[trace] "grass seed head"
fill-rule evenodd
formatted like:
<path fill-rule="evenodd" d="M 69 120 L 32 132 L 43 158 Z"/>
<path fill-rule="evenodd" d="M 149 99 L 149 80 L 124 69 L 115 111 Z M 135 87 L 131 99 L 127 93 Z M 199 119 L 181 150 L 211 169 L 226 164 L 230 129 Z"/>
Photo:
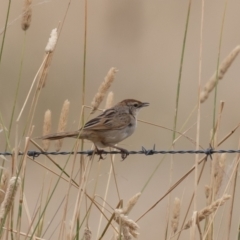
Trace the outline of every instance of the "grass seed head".
<path fill-rule="evenodd" d="M 44 117 L 43 132 L 43 136 L 50 134 L 51 128 L 51 111 L 49 110 L 48 109 L 45 113 Z M 46 139 L 42 140 L 42 142 L 44 151 L 47 151 L 49 148 L 50 144 L 50 140 Z"/>
<path fill-rule="evenodd" d="M 138 193 L 131 198 L 129 200 L 126 207 L 122 209 L 122 213 L 126 215 L 127 214 L 129 213 L 137 202 L 139 198 L 141 195 L 140 191 L 139 193 Z"/>
<path fill-rule="evenodd" d="M 84 229 L 83 240 L 91 240 L 92 233 L 90 229 L 88 228 L 86 228 Z"/>
<path fill-rule="evenodd" d="M 218 208 L 218 207 L 223 205 L 231 196 L 226 194 L 222 196 L 223 197 L 215 201 L 211 204 L 208 206 L 204 208 L 200 211 L 198 213 L 198 220 L 199 222 L 206 218 L 211 214 L 215 212 Z M 191 219 L 184 225 L 183 229 L 187 229 L 191 227 L 192 223 L 192 219 Z"/>
<path fill-rule="evenodd" d="M 14 177 L 12 177 L 9 182 L 8 185 L 6 192 L 5 197 L 1 205 L 0 210 L 0 219 L 3 219 L 4 217 L 9 211 L 13 203 L 18 187 L 20 183 L 20 178 Z"/>
<path fill-rule="evenodd" d="M 32 17 L 32 10 L 31 6 L 32 0 L 25 0 L 24 3 L 22 18 L 21 25 L 22 28 L 25 32 L 30 26 L 30 25 Z"/>
<path fill-rule="evenodd" d="M 174 202 L 173 211 L 171 223 L 172 228 L 174 233 L 177 231 L 179 222 L 180 212 L 180 200 L 179 198 L 175 198 Z"/>
<path fill-rule="evenodd" d="M 92 103 L 91 102 L 92 109 L 91 113 L 94 113 L 96 111 L 100 104 L 103 100 L 106 94 L 106 93 L 109 89 L 115 77 L 117 70 L 116 68 L 111 68 L 107 74 L 107 75 L 102 83 L 99 88 L 97 93 L 94 97 Z"/>
<path fill-rule="evenodd" d="M 70 102 L 68 100 L 64 100 L 66 101 L 64 102 L 60 116 L 58 127 L 58 128 L 57 132 L 60 133 L 65 131 L 67 123 L 68 115 L 69 114 Z M 56 140 L 56 151 L 59 151 L 61 148 L 63 143 L 63 139 L 59 139 L 61 140 Z"/>
<path fill-rule="evenodd" d="M 48 53 L 53 52 L 54 49 L 57 41 L 58 36 L 57 29 L 58 28 L 54 28 L 51 32 L 49 40 L 45 49 L 45 52 Z"/>
<path fill-rule="evenodd" d="M 217 81 L 222 79 L 229 68 L 237 56 L 240 51 L 240 45 L 239 45 L 235 47 L 231 52 L 223 61 L 220 65 L 218 70 L 218 74 L 215 72 L 213 75 L 205 85 L 204 88 L 200 94 L 200 102 L 203 103 L 207 99 L 209 95 L 216 85 Z"/>
<path fill-rule="evenodd" d="M 9 179 L 9 173 L 7 171 L 3 171 L 1 178 L 0 185 L 0 203 L 1 205 L 3 201 L 6 193 L 6 190 L 8 185 Z"/>
<path fill-rule="evenodd" d="M 114 95 L 112 91 L 110 91 L 107 96 L 106 104 L 105 109 L 110 109 L 113 105 L 113 99 Z"/>

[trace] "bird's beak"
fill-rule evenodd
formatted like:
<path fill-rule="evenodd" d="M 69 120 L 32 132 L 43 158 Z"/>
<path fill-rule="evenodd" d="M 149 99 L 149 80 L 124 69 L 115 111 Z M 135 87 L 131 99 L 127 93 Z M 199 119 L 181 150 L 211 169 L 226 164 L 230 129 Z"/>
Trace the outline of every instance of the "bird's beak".
<path fill-rule="evenodd" d="M 145 102 L 143 102 L 141 106 L 141 107 L 145 107 L 149 106 L 149 103 Z"/>

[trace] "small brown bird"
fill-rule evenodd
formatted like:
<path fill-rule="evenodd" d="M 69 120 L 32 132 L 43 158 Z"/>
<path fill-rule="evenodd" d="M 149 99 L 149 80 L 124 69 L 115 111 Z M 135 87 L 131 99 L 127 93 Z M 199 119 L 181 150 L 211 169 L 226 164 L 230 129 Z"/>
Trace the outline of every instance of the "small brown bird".
<path fill-rule="evenodd" d="M 120 150 L 122 154 L 123 161 L 127 156 L 129 154 L 127 150 L 114 145 L 123 140 L 133 134 L 137 125 L 137 115 L 140 109 L 143 107 L 149 106 L 149 103 L 141 102 L 137 100 L 131 99 L 127 99 L 118 103 L 112 108 L 108 109 L 98 116 L 92 119 L 85 124 L 84 127 L 76 131 L 51 134 L 41 137 L 41 139 L 45 139 L 54 140 L 70 137 L 89 140 L 93 142 L 102 159 L 98 146 L 100 148 L 111 147 Z"/>

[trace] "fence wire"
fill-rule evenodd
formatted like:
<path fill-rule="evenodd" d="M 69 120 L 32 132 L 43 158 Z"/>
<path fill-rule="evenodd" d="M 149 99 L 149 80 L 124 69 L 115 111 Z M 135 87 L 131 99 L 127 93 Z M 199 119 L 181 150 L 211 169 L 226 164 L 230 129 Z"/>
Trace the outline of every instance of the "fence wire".
<path fill-rule="evenodd" d="M 155 146 L 151 149 L 147 149 L 144 147 L 142 147 L 142 150 L 138 151 L 128 151 L 129 156 L 130 155 L 135 155 L 137 154 L 144 155 L 148 156 L 158 154 L 204 154 L 211 157 L 213 155 L 211 154 L 220 153 L 240 153 L 240 149 L 236 150 L 215 150 L 212 148 L 203 149 L 199 150 L 155 150 Z M 41 151 L 37 151 L 31 150 L 27 152 L 28 157 L 36 158 L 40 156 L 41 155 L 66 155 L 75 154 L 75 152 L 73 151 L 58 151 L 60 152 L 53 151 L 49 152 Z M 122 154 L 122 152 L 118 151 L 108 151 L 102 150 L 99 152 L 92 150 L 88 150 L 84 151 L 77 151 L 76 154 L 91 156 L 94 154 L 98 155 L 105 154 L 103 155 L 112 154 Z M 10 156 L 14 154 L 10 152 L 0 152 L 0 155 L 6 156 Z M 19 151 L 18 155 L 24 155 L 24 153 Z"/>

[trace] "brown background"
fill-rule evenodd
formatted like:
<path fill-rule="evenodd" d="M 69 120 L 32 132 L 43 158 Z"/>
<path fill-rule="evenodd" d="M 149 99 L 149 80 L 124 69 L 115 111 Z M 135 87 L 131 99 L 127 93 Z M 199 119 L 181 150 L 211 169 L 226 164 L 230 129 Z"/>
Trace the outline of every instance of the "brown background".
<path fill-rule="evenodd" d="M 173 129 L 173 123 L 177 84 L 185 25 L 188 5 L 188 1 L 134 0 L 90 0 L 88 5 L 86 81 L 86 104 L 89 105 L 100 84 L 111 67 L 119 69 L 111 89 L 114 93 L 114 103 L 127 98 L 133 98 L 150 103 L 150 107 L 143 109 L 140 114 L 140 119 Z M 34 120 L 34 137 L 42 134 L 43 115 L 47 109 L 51 109 L 53 116 L 53 125 L 52 132 L 56 131 L 63 102 L 67 98 L 71 104 L 67 130 L 77 129 L 81 109 L 83 64 L 84 12 L 84 1 L 72 1 L 54 55 L 46 87 L 42 91 Z M 31 26 L 26 35 L 26 50 L 23 64 L 22 79 L 16 109 L 15 120 L 22 106 L 33 79 L 42 61 L 45 47 L 52 29 L 62 21 L 69 1 L 33 1 L 33 13 Z M 19 72 L 21 55 L 24 38 L 24 34 L 20 26 L 23 1 L 12 1 L 9 22 L 0 70 L 0 108 L 4 121 L 8 127 Z M 199 71 L 199 60 L 201 9 L 201 1 L 193 1 L 192 3 L 183 69 L 179 108 L 178 128 L 179 130 L 197 102 L 197 91 Z M 202 52 L 202 70 L 201 85 L 203 86 L 216 69 L 221 27 L 225 1 L 221 0 L 205 1 Z M 140 155 L 130 156 L 122 163 L 118 154 L 115 161 L 115 169 L 121 197 L 125 202 L 136 193 L 140 191 L 163 156 L 159 155 L 145 157 Z M 240 99 L 239 88 L 239 72 L 240 56 L 233 64 L 219 85 L 217 101 L 224 100 L 225 104 L 219 136 L 220 139 L 231 130 L 240 120 L 239 103 Z M 167 156 L 143 193 L 141 198 L 129 217 L 135 220 L 163 195 L 170 185 L 170 156 Z M 155 143 L 157 149 L 168 149 L 171 143 L 172 132 L 141 123 L 139 123 L 136 133 L 120 145 L 130 150 L 140 150 L 141 146 L 151 148 Z M 240 33 L 240 1 L 229 1 L 227 8 L 223 31 L 222 44 L 220 56 L 221 61 L 239 43 Z M 166 226 L 166 210 L 168 202 L 167 197 L 139 222 L 140 228 L 140 239 L 163 239 Z M 33 213 L 44 178 L 44 170 L 29 159 L 27 167 L 26 184 L 25 190 L 31 214 Z M 204 148 L 208 147 L 213 114 L 213 93 L 201 107 L 201 130 L 200 143 Z M 174 155 L 172 183 L 178 180 L 194 163 L 195 155 Z M 194 187 L 193 183 L 194 175 L 190 175 L 172 194 L 172 199 L 177 196 L 182 199 L 182 213 L 184 213 Z M 50 221 L 66 192 L 68 187 L 67 183 L 61 181 L 47 211 L 46 222 Z M 96 193 L 103 197 L 110 165 L 110 159 L 101 162 L 100 175 Z M 204 187 L 210 180 L 210 162 L 208 162 L 198 192 L 198 210 L 205 206 Z M 100 213 L 94 208 L 91 214 L 89 224 L 95 240 Z M 99 164 L 95 158 L 87 188 L 88 193 L 92 194 Z M 238 145 L 239 131 L 220 147 L 226 149 L 236 149 Z M 114 183 L 112 179 L 107 201 L 114 207 L 118 200 Z M 0 1 L 0 31 L 2 33 L 6 16 L 7 1 Z M 232 239 L 236 238 L 239 220 L 239 210 L 236 206 L 233 216 Z M 194 145 L 186 139 L 182 138 L 176 143 L 176 149 L 195 149 Z M 62 216 L 61 208 L 44 238 L 48 239 Z M 68 213 L 68 222 L 72 217 L 77 189 L 71 189 L 71 207 Z M 229 153 L 224 185 L 228 180 L 232 161 L 235 155 Z M 71 150 L 74 140 L 65 140 L 63 150 Z M 20 122 L 20 134 L 27 117 L 27 111 L 25 111 Z M 187 128 L 196 122 L 196 111 L 187 124 Z M 188 136 L 195 139 L 196 128 L 195 126 L 188 132 Z M 3 133 L 0 133 L 1 151 L 3 151 L 5 143 Z M 57 161 L 63 165 L 67 157 L 55 157 Z M 48 173 L 45 179 L 46 183 L 50 183 L 52 176 Z M 221 225 L 221 235 L 226 231 L 226 224 Z M 15 138 L 13 129 L 11 143 L 13 148 Z M 189 232 L 182 234 L 182 239 L 188 238 Z M 89 149 L 92 143 L 86 143 L 84 148 Z M 105 239 L 110 239 L 112 234 L 110 230 Z M 72 159 L 66 169 L 70 172 Z M 216 222 L 220 223 L 221 215 L 220 213 Z M 53 186 L 57 178 L 53 177 Z M 37 160 L 45 161 L 43 157 Z M 51 239 L 57 239 L 57 234 Z M 89 110 L 85 110 L 88 117 Z M 228 216 L 226 207 L 225 216 Z M 55 150 L 53 144 L 51 150 Z M 220 237 L 214 239 L 225 239 Z M 105 102 L 100 106 L 104 107 Z"/>

